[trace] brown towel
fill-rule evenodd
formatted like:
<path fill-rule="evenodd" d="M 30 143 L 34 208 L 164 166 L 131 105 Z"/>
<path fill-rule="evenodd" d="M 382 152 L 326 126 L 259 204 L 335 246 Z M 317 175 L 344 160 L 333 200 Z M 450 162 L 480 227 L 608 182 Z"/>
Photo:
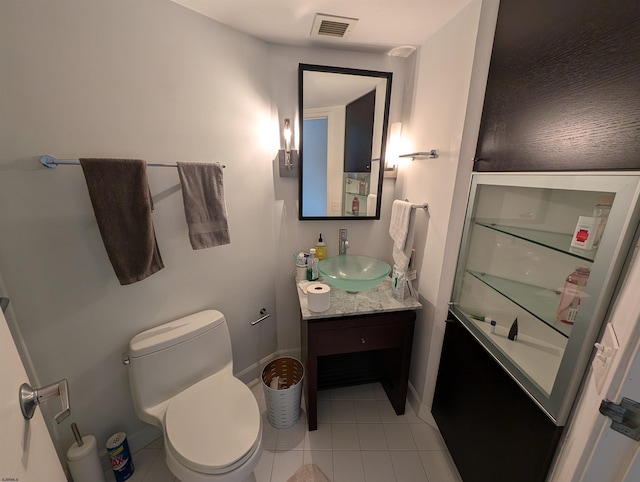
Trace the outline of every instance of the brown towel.
<path fill-rule="evenodd" d="M 152 201 L 148 186 L 145 162 L 141 160 L 121 159 L 80 159 L 99 229 L 110 261 L 121 285 L 125 285 L 143 280 L 164 267 L 157 244 L 152 219 Z"/>
<path fill-rule="evenodd" d="M 185 213 L 191 245 L 194 250 L 202 249 L 221 245 L 230 244 L 230 237 L 228 227 L 226 207 L 224 199 L 223 176 L 223 168 L 219 163 L 196 162 L 177 162 L 182 189 Z"/>

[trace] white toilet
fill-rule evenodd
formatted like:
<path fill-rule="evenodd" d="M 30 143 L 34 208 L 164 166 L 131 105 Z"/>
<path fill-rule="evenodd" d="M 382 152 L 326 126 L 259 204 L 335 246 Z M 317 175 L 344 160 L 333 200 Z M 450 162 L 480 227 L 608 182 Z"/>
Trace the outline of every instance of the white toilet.
<path fill-rule="evenodd" d="M 228 328 L 223 314 L 216 310 L 207 310 L 161 325 L 138 334 L 129 343 L 129 382 L 135 410 L 139 419 L 163 429 L 166 463 L 172 473 L 183 482 L 217 481 L 236 482 L 250 479 L 262 453 L 262 422 L 259 407 L 251 390 L 242 382 L 233 376 L 232 348 Z"/>

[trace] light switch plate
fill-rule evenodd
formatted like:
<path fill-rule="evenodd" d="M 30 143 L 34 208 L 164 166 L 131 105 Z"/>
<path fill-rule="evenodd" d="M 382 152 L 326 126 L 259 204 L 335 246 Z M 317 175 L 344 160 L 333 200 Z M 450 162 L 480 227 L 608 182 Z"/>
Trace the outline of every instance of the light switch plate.
<path fill-rule="evenodd" d="M 597 351 L 592 362 L 593 374 L 597 392 L 600 395 L 606 378 L 609 372 L 613 360 L 619 348 L 619 344 L 612 323 L 607 323 L 604 333 L 600 342 L 595 344 Z"/>

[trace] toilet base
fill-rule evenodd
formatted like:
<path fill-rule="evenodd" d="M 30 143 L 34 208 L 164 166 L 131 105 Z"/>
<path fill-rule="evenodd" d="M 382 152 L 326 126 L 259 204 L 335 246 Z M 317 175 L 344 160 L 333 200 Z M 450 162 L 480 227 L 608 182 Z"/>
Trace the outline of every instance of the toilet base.
<path fill-rule="evenodd" d="M 263 450 L 262 435 L 262 427 L 260 427 L 259 442 L 254 452 L 248 460 L 241 466 L 229 472 L 221 474 L 206 474 L 195 471 L 181 464 L 168 449 L 166 443 L 164 448 L 165 454 L 165 459 L 167 466 L 174 476 L 184 482 L 255 482 L 255 478 L 253 472 L 259 461 Z"/>

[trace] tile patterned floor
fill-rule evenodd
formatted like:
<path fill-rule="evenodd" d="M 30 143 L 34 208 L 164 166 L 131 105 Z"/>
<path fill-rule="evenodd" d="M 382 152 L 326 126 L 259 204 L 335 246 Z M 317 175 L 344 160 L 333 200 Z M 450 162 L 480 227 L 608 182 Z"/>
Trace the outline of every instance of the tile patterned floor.
<path fill-rule="evenodd" d="M 266 417 L 266 405 L 261 383 L 256 383 L 251 386 L 263 414 L 263 453 L 254 473 L 257 482 L 285 482 L 304 463 L 315 463 L 332 482 L 462 482 L 438 431 L 419 419 L 407 402 L 405 415 L 396 415 L 380 384 L 369 384 L 319 392 L 318 409 L 318 430 L 308 432 L 304 411 L 297 424 L 287 429 L 278 430 L 271 426 Z M 165 464 L 161 438 L 134 454 L 135 472 L 130 482 L 181 482 L 170 473 Z M 108 471 L 107 482 L 115 482 L 113 473 Z"/>

